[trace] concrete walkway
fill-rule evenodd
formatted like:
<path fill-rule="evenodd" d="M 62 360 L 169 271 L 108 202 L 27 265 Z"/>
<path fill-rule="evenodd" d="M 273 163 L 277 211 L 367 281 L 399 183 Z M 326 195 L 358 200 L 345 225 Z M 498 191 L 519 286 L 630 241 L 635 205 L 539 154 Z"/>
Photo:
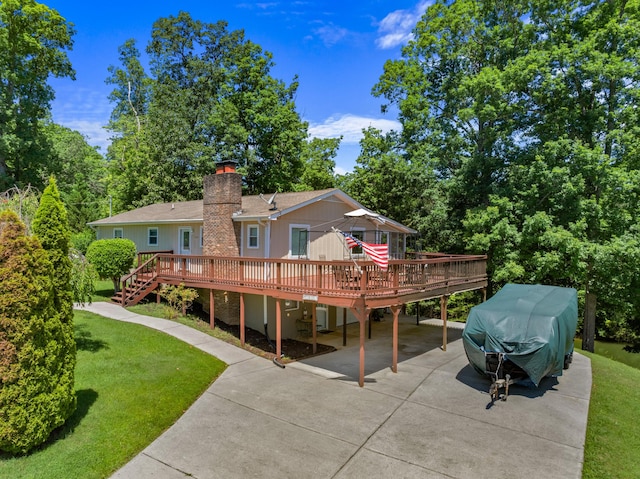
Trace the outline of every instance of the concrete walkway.
<path fill-rule="evenodd" d="M 440 350 L 442 329 L 423 322 L 417 326 L 414 318 L 401 318 L 398 374 L 391 373 L 391 335 L 387 333 L 391 320 L 373 324 L 373 336 L 366 344 L 366 386 L 358 388 L 358 327 L 349 327 L 348 346 L 343 348 L 340 332 L 320 336 L 318 341 L 340 347 L 338 351 L 278 368 L 269 361 L 171 321 L 135 315 L 111 303 L 94 303 L 84 309 L 107 317 L 140 324 L 169 333 L 225 361 L 230 366 L 171 428 L 111 477 L 118 479 L 171 478 L 193 477 L 198 479 L 263 477 L 292 478 L 527 478 L 535 477 L 580 478 L 591 385 L 591 367 L 589 359 L 576 353 L 571 368 L 558 378 L 545 378 L 538 389 L 511 387 L 508 401 L 491 404 L 487 390 L 490 383 L 470 368 L 460 338 L 461 330 L 450 327 L 447 352 Z"/>

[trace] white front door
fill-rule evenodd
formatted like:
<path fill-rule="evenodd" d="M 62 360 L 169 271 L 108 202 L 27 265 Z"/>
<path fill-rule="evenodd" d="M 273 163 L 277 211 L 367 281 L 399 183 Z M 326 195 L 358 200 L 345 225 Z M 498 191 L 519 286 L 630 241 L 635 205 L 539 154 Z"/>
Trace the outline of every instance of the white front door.
<path fill-rule="evenodd" d="M 191 254 L 191 250 L 192 230 L 191 228 L 179 228 L 179 254 L 183 255 L 187 255 Z"/>

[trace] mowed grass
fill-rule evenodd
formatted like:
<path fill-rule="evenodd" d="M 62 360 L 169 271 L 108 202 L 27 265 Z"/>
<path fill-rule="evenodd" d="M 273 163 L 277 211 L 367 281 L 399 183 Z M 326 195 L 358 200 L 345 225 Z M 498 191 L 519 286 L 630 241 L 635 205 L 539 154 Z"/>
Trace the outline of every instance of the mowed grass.
<path fill-rule="evenodd" d="M 95 283 L 95 292 L 92 296 L 92 302 L 109 301 L 114 294 L 114 288 L 112 280 L 97 280 Z"/>
<path fill-rule="evenodd" d="M 626 353 L 619 344 L 596 342 L 595 347 L 596 354 L 578 351 L 591 359 L 592 371 L 592 387 L 584 454 L 583 479 L 636 478 L 640 477 L 640 462 L 637 455 L 640 450 L 640 354 Z"/>
<path fill-rule="evenodd" d="M 75 311 L 75 324 L 77 347 L 76 387 L 78 404 L 76 412 L 59 431 L 55 431 L 49 442 L 31 454 L 20 457 L 0 456 L 0 478 L 46 478 L 84 479 L 108 477 L 142 450 L 178 419 L 183 413 L 223 371 L 226 365 L 217 359 L 168 335 L 137 325 L 115 321 L 82 311 Z"/>

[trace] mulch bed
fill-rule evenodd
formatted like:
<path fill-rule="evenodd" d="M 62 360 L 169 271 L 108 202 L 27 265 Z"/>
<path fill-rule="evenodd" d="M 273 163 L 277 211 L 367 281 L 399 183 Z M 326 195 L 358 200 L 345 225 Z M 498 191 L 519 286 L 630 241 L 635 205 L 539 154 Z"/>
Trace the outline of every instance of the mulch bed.
<path fill-rule="evenodd" d="M 284 339 L 281 341 L 282 359 L 283 363 L 299 360 L 335 351 L 337 350 L 332 346 L 317 343 L 316 354 L 313 354 L 313 345 L 309 343 L 292 339 Z M 245 343 L 254 354 L 270 359 L 276 358 L 275 350 L 276 346 L 275 342 L 275 338 L 267 338 L 265 334 L 250 328 L 245 328 Z M 236 338 L 240 339 L 240 329 L 239 325 L 230 325 L 216 318 L 214 326 L 232 335 Z M 194 308 L 193 313 L 200 317 L 204 322 L 209 323 L 209 318 L 208 314 Z"/>

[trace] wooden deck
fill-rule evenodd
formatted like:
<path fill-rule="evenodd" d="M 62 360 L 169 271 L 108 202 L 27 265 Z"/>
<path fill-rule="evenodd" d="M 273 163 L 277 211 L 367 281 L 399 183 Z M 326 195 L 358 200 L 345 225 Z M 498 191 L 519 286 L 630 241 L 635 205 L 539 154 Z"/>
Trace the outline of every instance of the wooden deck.
<path fill-rule="evenodd" d="M 135 303 L 162 284 L 183 284 L 189 287 L 209 289 L 211 305 L 211 327 L 213 327 L 213 290 L 240 292 L 240 343 L 244 345 L 245 318 L 244 307 L 244 293 L 276 297 L 276 357 L 281 358 L 282 326 L 282 300 L 292 300 L 312 303 L 312 322 L 316 319 L 315 304 L 323 304 L 351 309 L 358 320 L 360 329 L 359 386 L 364 386 L 364 355 L 366 331 L 365 324 L 369 322 L 369 313 L 376 308 L 389 307 L 393 315 L 392 371 L 397 373 L 398 353 L 398 318 L 402 304 L 439 297 L 441 302 L 441 316 L 443 320 L 443 351 L 447 350 L 447 296 L 457 292 L 487 289 L 486 256 L 422 254 L 416 260 L 391 260 L 385 273 L 374 262 L 289 260 L 283 259 L 255 259 L 239 257 L 188 256 L 159 253 L 139 257 L 139 268 L 122 280 L 122 294 L 119 300 L 123 306 Z M 312 323 L 314 353 L 317 337 L 316 323 Z M 342 325 L 346 329 L 346 317 Z"/>
<path fill-rule="evenodd" d="M 256 259 L 240 257 L 218 257 L 179 255 L 160 253 L 148 258 L 137 271 L 123 279 L 123 290 L 132 290 L 135 283 L 156 284 L 183 284 L 190 287 L 229 291 L 270 296 L 275 298 L 300 301 L 309 301 L 347 308 L 364 307 L 368 309 L 387 307 L 449 295 L 457 292 L 482 289 L 487 287 L 486 256 L 452 255 L 430 255 L 418 260 L 390 260 L 388 272 L 383 272 L 374 262 L 289 260 L 285 259 Z"/>

